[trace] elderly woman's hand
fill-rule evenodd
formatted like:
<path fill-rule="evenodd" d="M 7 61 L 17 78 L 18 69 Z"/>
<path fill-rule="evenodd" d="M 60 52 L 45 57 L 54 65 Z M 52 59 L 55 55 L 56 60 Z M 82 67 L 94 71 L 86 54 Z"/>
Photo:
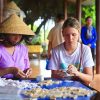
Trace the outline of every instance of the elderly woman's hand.
<path fill-rule="evenodd" d="M 29 68 L 27 69 L 25 75 L 26 73 L 27 78 L 31 78 L 30 77 L 32 73 L 32 68 Z"/>
<path fill-rule="evenodd" d="M 67 73 L 70 74 L 74 74 L 76 76 L 78 72 L 77 68 L 73 65 L 69 65 L 68 68 Z"/>
<path fill-rule="evenodd" d="M 11 73 L 17 78 L 26 78 L 27 76 L 23 71 L 16 67 L 10 67 Z"/>

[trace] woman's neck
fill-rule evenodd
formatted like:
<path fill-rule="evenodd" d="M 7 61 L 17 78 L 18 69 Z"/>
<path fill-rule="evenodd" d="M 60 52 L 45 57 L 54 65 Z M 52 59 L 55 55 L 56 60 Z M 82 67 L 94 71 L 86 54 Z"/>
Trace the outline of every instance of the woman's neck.
<path fill-rule="evenodd" d="M 11 46 L 13 47 L 5 47 L 5 48 L 10 55 L 13 55 L 15 50 L 15 46 Z"/>
<path fill-rule="evenodd" d="M 69 54 L 71 54 L 77 49 L 78 43 L 74 45 L 66 45 L 64 42 L 64 46 L 66 50 L 68 53 Z"/>

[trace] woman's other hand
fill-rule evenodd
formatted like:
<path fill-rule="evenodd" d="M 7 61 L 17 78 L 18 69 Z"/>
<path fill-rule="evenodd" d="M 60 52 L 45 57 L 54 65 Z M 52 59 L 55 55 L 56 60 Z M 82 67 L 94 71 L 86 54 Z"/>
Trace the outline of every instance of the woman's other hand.
<path fill-rule="evenodd" d="M 28 79 L 29 77 L 30 79 L 30 77 L 32 73 L 32 68 L 28 68 L 25 73 Z"/>
<path fill-rule="evenodd" d="M 73 65 L 69 65 L 68 68 L 67 73 L 70 74 L 74 74 L 76 76 L 78 72 L 77 68 Z"/>

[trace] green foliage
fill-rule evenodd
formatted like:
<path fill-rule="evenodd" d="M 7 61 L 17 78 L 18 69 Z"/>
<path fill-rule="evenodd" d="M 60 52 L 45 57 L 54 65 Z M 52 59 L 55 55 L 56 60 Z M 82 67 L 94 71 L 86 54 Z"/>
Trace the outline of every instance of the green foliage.
<path fill-rule="evenodd" d="M 85 19 L 87 16 L 91 16 L 93 20 L 93 25 L 94 27 L 96 23 L 95 12 L 95 5 L 91 5 L 93 6 L 89 5 L 87 6 L 82 6 L 82 17 L 81 22 L 82 20 L 82 25 L 86 24 L 85 23 Z"/>
<path fill-rule="evenodd" d="M 35 37 L 33 38 L 31 43 L 34 45 L 40 45 L 41 43 L 41 36 L 39 35 L 35 35 L 37 36 L 33 36 Z"/>
<path fill-rule="evenodd" d="M 41 43 L 41 30 L 39 34 L 40 35 L 35 35 L 32 40 L 30 44 L 35 45 L 40 45 Z M 35 32 L 38 26 L 34 25 L 33 28 L 34 33 Z M 31 25 L 32 24 L 28 25 L 31 29 Z"/>
<path fill-rule="evenodd" d="M 67 9 L 68 9 L 67 13 L 69 17 L 73 16 L 74 18 L 76 10 L 75 8 L 75 5 L 73 4 L 68 4 Z"/>

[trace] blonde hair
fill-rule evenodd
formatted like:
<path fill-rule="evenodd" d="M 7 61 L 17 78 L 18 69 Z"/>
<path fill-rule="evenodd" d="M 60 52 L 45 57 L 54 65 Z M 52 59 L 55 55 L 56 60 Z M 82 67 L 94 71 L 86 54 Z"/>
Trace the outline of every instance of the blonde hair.
<path fill-rule="evenodd" d="M 62 27 L 62 29 L 63 29 L 67 27 L 71 27 L 77 29 L 79 32 L 80 33 L 81 26 L 79 22 L 76 18 L 72 17 L 68 17 L 70 18 L 67 18 L 67 21 L 66 19 Z"/>

